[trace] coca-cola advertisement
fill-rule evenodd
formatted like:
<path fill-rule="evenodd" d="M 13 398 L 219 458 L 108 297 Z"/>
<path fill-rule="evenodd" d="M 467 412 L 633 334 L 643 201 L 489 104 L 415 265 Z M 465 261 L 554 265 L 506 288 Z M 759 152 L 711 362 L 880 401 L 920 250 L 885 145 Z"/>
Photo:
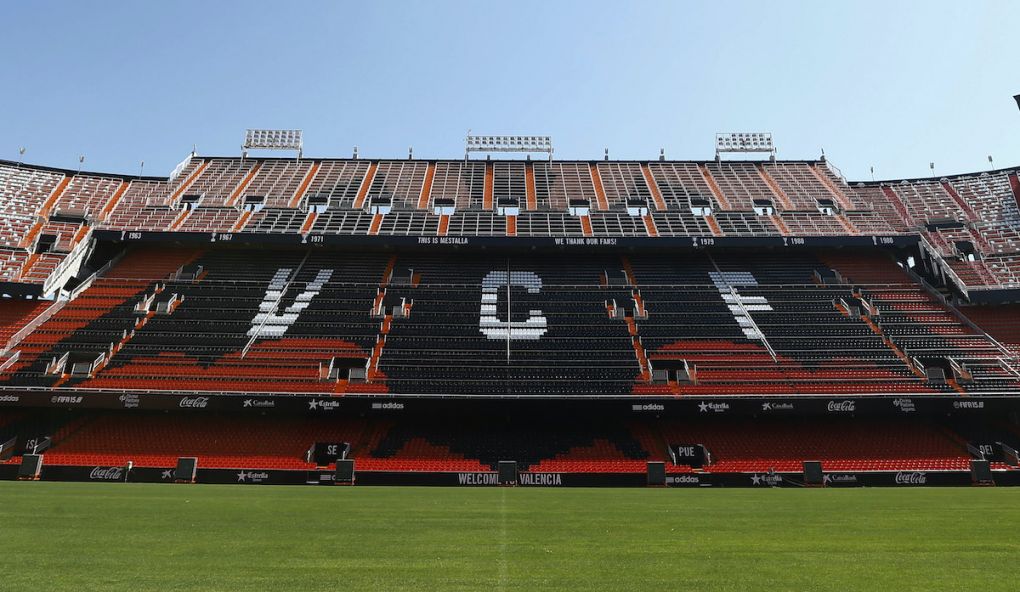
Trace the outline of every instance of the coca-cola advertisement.
<path fill-rule="evenodd" d="M 92 468 L 88 479 L 95 480 L 115 481 L 123 479 L 125 471 L 124 467 L 97 467 Z"/>
<path fill-rule="evenodd" d="M 918 472 L 900 472 L 896 473 L 894 481 L 897 485 L 923 485 L 927 484 L 927 474 L 924 472 Z"/>
<path fill-rule="evenodd" d="M 839 401 L 830 400 L 827 405 L 827 411 L 831 413 L 845 413 L 854 412 L 856 409 L 856 401 L 848 399 Z"/>
<path fill-rule="evenodd" d="M 207 407 L 209 403 L 209 396 L 200 396 L 198 397 L 184 397 L 179 400 L 179 408 L 186 408 L 203 409 Z"/>

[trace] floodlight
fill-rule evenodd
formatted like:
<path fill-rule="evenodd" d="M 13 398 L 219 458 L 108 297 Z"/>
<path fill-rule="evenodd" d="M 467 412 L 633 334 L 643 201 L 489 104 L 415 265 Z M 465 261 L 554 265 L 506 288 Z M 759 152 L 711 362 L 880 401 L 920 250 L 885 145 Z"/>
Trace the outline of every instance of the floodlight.
<path fill-rule="evenodd" d="M 551 137 L 547 136 L 480 136 L 468 135 L 465 139 L 465 157 L 471 152 L 541 152 L 548 153 L 552 159 L 553 149 Z"/>
<path fill-rule="evenodd" d="M 247 157 L 247 150 L 252 149 L 283 150 L 297 150 L 299 159 L 302 155 L 303 147 L 303 139 L 302 130 L 280 130 L 258 129 L 247 129 L 243 146 L 243 156 Z"/>
<path fill-rule="evenodd" d="M 765 132 L 741 132 L 737 133 L 722 133 L 716 134 L 716 156 L 723 152 L 740 153 L 753 153 L 757 152 L 775 154 L 775 149 L 771 133 Z"/>

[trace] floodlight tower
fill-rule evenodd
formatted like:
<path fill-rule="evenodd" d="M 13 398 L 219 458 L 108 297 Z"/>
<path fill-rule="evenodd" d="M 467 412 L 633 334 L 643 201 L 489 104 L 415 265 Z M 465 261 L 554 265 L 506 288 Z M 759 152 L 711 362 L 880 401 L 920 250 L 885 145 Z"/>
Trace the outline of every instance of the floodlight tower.
<path fill-rule="evenodd" d="M 468 134 L 465 139 L 465 161 L 471 152 L 542 152 L 548 154 L 550 161 L 553 157 L 553 148 L 551 136 L 477 136 Z"/>
<path fill-rule="evenodd" d="M 292 150 L 297 152 L 297 161 L 303 157 L 303 137 L 302 130 L 247 129 L 242 147 L 242 159 L 247 158 L 248 150 L 253 149 L 282 150 Z"/>
<path fill-rule="evenodd" d="M 771 132 L 741 132 L 737 133 L 716 133 L 716 161 L 720 161 L 722 153 L 768 153 L 770 160 L 774 161 L 777 155 Z"/>

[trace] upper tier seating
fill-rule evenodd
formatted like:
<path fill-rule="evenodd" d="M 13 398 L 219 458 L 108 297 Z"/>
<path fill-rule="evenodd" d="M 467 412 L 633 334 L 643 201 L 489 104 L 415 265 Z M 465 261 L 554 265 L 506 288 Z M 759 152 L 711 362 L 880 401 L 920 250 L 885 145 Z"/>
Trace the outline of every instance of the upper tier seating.
<path fill-rule="evenodd" d="M 766 200 L 775 204 L 777 210 L 782 209 L 796 209 L 783 207 L 781 203 L 775 203 L 781 197 L 772 190 L 755 163 L 745 162 L 718 162 L 705 165 L 706 171 L 725 196 L 732 209 L 747 211 L 753 210 L 754 200 Z"/>
<path fill-rule="evenodd" d="M 53 212 L 79 212 L 87 215 L 93 219 L 98 219 L 104 209 L 124 182 L 122 179 L 109 177 L 96 177 L 81 175 L 75 175 L 61 194 L 52 208 Z"/>
<path fill-rule="evenodd" d="M 257 167 L 261 164 L 259 160 L 249 159 L 211 159 L 194 181 L 186 188 L 182 194 L 202 196 L 202 206 L 211 207 L 233 205 L 253 173 L 257 173 Z"/>
<path fill-rule="evenodd" d="M 232 229 L 242 215 L 241 211 L 232 207 L 199 207 L 190 212 L 176 228 L 177 231 L 185 232 L 189 231 L 200 232 L 215 232 L 221 229 Z"/>
<path fill-rule="evenodd" d="M 714 199 L 712 190 L 706 181 L 702 171 L 696 163 L 683 163 L 653 162 L 648 165 L 649 170 L 658 189 L 670 210 L 689 211 L 691 199 Z M 724 209 L 730 209 L 724 204 L 717 204 Z"/>
<path fill-rule="evenodd" d="M 791 205 L 793 210 L 800 211 L 816 211 L 819 200 L 838 200 L 840 196 L 833 194 L 821 180 L 812 171 L 811 167 L 800 163 L 781 163 L 763 165 L 763 172 L 768 175 Z"/>
<path fill-rule="evenodd" d="M 618 210 L 626 207 L 628 200 L 637 200 L 642 201 L 649 205 L 649 209 L 654 209 L 653 196 L 643 172 L 640 164 L 624 162 L 600 162 L 596 166 L 605 195 L 610 209 Z"/>
<path fill-rule="evenodd" d="M 26 167 L 18 167 L 0 164 L 0 218 L 14 216 L 31 218 L 37 215 L 47 198 L 53 193 L 64 178 L 63 174 Z"/>
<path fill-rule="evenodd" d="M 428 166 L 427 162 L 419 161 L 384 161 L 379 163 L 367 193 L 366 206 L 380 199 L 389 201 L 394 209 L 410 210 L 415 209 L 422 191 Z"/>
<path fill-rule="evenodd" d="M 1020 181 L 1013 170 L 909 181 L 847 185 L 828 163 L 783 161 L 653 162 L 342 160 L 316 160 L 190 157 L 170 180 L 45 170 L 0 162 L 0 247 L 32 254 L 42 230 L 54 214 L 85 214 L 92 229 L 136 232 L 255 233 L 487 237 L 789 237 L 864 236 L 915 233 L 926 238 L 943 273 L 966 290 L 1020 287 Z M 0 281 L 39 284 L 47 282 L 43 265 L 31 273 L 5 272 Z M 954 243 L 969 238 L 975 250 L 972 255 L 957 254 Z M 456 211 L 445 218 L 433 213 L 436 205 Z M 829 216 L 817 210 L 830 202 L 836 209 Z M 960 225 L 950 233 L 949 223 Z"/>
<path fill-rule="evenodd" d="M 286 159 L 266 161 L 242 192 L 241 197 L 242 201 L 253 196 L 264 198 L 264 204 L 268 207 L 288 207 L 295 197 L 301 198 L 297 193 L 303 182 L 311 170 L 313 165 L 312 161 L 299 161 Z"/>
<path fill-rule="evenodd" d="M 487 166 L 491 169 L 492 181 L 492 194 L 491 198 L 493 203 L 498 203 L 503 200 L 516 200 L 520 203 L 526 201 L 527 195 L 526 164 L 522 162 L 496 161 Z M 543 196 L 548 205 L 549 193 L 549 185 L 546 181 L 543 185 Z M 536 177 L 536 194 L 538 181 Z M 491 209 L 491 204 L 485 209 Z M 487 207 L 483 203 L 483 208 Z"/>
<path fill-rule="evenodd" d="M 299 233 L 307 217 L 305 212 L 297 209 L 287 208 L 265 208 L 253 215 L 245 230 L 251 232 L 274 233 Z"/>
<path fill-rule="evenodd" d="M 539 162 L 533 163 L 536 195 L 539 210 L 548 210 L 565 213 L 570 199 L 581 199 L 592 205 L 593 210 L 597 208 L 597 197 L 590 167 L 587 163 Z M 508 166 L 507 195 L 520 198 L 524 195 L 513 191 L 514 179 L 509 176 L 516 167 Z M 504 195 L 501 190 L 495 194 L 497 200 Z M 501 180 L 501 176 L 497 174 L 496 179 Z"/>
<path fill-rule="evenodd" d="M 319 196 L 332 208 L 349 209 L 353 207 L 354 202 L 370 168 L 369 161 L 322 161 L 306 192 L 305 196 Z"/>
<path fill-rule="evenodd" d="M 453 200 L 456 209 L 461 210 L 471 209 L 476 210 L 481 210 L 483 206 L 486 163 L 482 162 L 456 161 L 458 162 L 442 162 L 436 163 L 430 194 L 427 206 L 431 207 L 435 205 L 437 199 Z"/>
<path fill-rule="evenodd" d="M 968 221 L 970 217 L 968 212 L 958 203 L 957 203 L 944 185 L 937 182 L 903 182 L 888 187 L 903 204 L 915 224 L 923 224 L 937 220 L 948 220 Z"/>
<path fill-rule="evenodd" d="M 23 268 L 30 256 L 25 250 L 7 249 L 0 248 L 0 281 L 11 282 L 16 282 L 20 280 L 22 274 Z"/>
<path fill-rule="evenodd" d="M 991 225 L 1005 225 L 1015 228 L 1020 225 L 1020 216 L 1011 189 L 1009 179 L 1006 175 L 983 173 L 975 176 L 965 176 L 953 178 L 949 183 L 957 192 L 962 199 L 976 212 L 982 224 Z"/>

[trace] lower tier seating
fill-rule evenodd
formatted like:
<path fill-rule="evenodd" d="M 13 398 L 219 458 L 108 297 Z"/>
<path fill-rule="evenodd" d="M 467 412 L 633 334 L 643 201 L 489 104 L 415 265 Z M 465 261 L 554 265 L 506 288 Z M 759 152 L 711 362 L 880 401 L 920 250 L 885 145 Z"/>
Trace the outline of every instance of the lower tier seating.
<path fill-rule="evenodd" d="M 902 470 L 966 470 L 970 459 L 965 446 L 943 427 L 922 422 L 887 421 L 877 419 L 856 421 L 812 419 L 778 421 L 669 422 L 662 426 L 663 437 L 672 442 L 704 444 L 711 453 L 714 461 L 707 470 L 718 472 L 800 471 L 804 460 L 820 460 L 824 470 L 837 471 Z"/>
<path fill-rule="evenodd" d="M 344 421 L 251 417 L 201 417 L 145 414 L 134 418 L 115 414 L 97 414 L 61 416 L 24 414 L 22 418 L 13 418 L 0 432 L 17 435 L 24 439 L 52 436 L 56 445 L 46 453 L 46 462 L 55 465 L 123 465 L 129 460 L 139 467 L 172 467 L 179 456 L 199 456 L 203 467 L 221 468 L 306 469 L 315 466 L 305 461 L 305 453 L 314 441 L 335 442 L 352 441 L 359 435 L 362 425 L 356 421 Z"/>
<path fill-rule="evenodd" d="M 197 456 L 205 468 L 313 469 L 305 454 L 314 442 L 349 442 L 358 471 L 440 471 L 473 472 L 494 470 L 499 460 L 516 460 L 521 470 L 537 472 L 643 473 L 649 460 L 666 461 L 670 472 L 736 472 L 799 471 L 804 460 L 820 460 L 827 471 L 901 470 L 905 471 L 966 470 L 969 465 L 968 442 L 1001 441 L 1017 446 L 1020 435 L 1015 425 L 955 424 L 922 418 L 755 418 L 698 418 L 689 420 L 627 419 L 616 417 L 551 414 L 542 418 L 532 413 L 445 415 L 424 414 L 378 417 L 316 417 L 171 413 L 8 410 L 0 412 L 0 442 L 18 437 L 19 455 L 27 441 L 51 437 L 54 445 L 45 452 L 45 462 L 52 465 L 119 466 L 131 461 L 138 467 L 171 467 L 179 456 Z M 711 463 L 700 469 L 670 463 L 667 446 L 701 444 L 709 451 Z"/>

